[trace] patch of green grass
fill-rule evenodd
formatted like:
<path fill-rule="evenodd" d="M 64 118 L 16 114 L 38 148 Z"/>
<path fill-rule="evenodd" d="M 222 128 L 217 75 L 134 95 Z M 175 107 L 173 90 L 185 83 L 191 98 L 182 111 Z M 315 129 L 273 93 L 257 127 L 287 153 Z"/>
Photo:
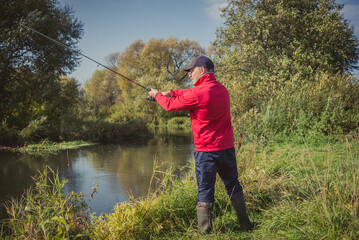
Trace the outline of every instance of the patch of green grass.
<path fill-rule="evenodd" d="M 99 219 L 95 233 L 106 239 L 279 239 L 358 239 L 359 214 L 358 188 L 359 176 L 359 140 L 329 142 L 327 144 L 273 145 L 269 146 L 256 143 L 248 143 L 240 149 L 237 156 L 240 181 L 243 185 L 250 219 L 256 223 L 256 228 L 251 233 L 241 232 L 236 220 L 236 216 L 226 195 L 223 183 L 218 179 L 216 185 L 216 200 L 214 210 L 213 232 L 208 235 L 200 235 L 197 230 L 196 207 L 197 188 L 192 164 L 188 166 L 180 179 L 174 177 L 174 169 L 163 172 L 157 172 L 163 179 L 155 192 L 147 197 L 119 204 L 114 209 L 114 213 L 106 215 Z"/>
<path fill-rule="evenodd" d="M 62 150 L 71 149 L 76 149 L 81 147 L 94 145 L 95 143 L 88 142 L 84 141 L 74 141 L 57 143 L 46 140 L 45 140 L 40 143 L 36 144 L 28 144 L 24 146 L 17 149 L 15 150 L 21 153 L 28 154 L 36 155 L 49 154 L 55 154 Z"/>
<path fill-rule="evenodd" d="M 155 160 L 154 175 L 150 182 L 149 194 L 145 197 L 135 199 L 131 196 L 129 201 L 120 203 L 113 208 L 115 212 L 92 218 L 92 223 L 86 226 L 86 231 L 90 231 L 91 236 L 95 239 L 359 239 L 359 211 L 359 140 L 344 138 L 336 141 L 318 142 L 307 142 L 303 139 L 303 144 L 286 143 L 274 144 L 263 144 L 256 142 L 244 144 L 237 153 L 239 179 L 244 188 L 249 217 L 257 225 L 252 232 L 242 232 L 237 224 L 236 215 L 231 206 L 223 184 L 218 177 L 216 184 L 213 229 L 212 233 L 202 236 L 197 230 L 196 208 L 197 198 L 197 187 L 195 178 L 193 161 L 183 168 L 172 168 L 163 171 Z M 20 224 L 18 220 L 26 219 L 26 205 L 20 205 L 8 209 L 19 209 L 13 219 L 14 227 L 13 231 L 19 231 L 15 228 Z M 40 217 L 53 209 L 49 204 L 38 212 Z M 33 228 L 33 224 L 21 225 L 22 229 Z M 65 225 L 70 226 L 71 220 L 65 219 Z M 49 218 L 54 221 L 49 226 L 57 224 L 55 219 Z M 53 237 L 60 232 L 52 231 Z"/>
<path fill-rule="evenodd" d="M 12 199 L 4 206 L 9 215 L 9 219 L 2 221 L 1 239 L 89 239 L 90 235 L 92 231 L 92 227 L 88 220 L 88 216 L 86 211 L 87 206 L 83 199 L 83 194 L 71 192 L 67 197 L 63 193 L 67 180 L 60 180 L 58 174 L 49 168 L 42 173 L 40 172 L 34 179 L 34 187 L 27 190 L 23 195 L 20 200 Z"/>

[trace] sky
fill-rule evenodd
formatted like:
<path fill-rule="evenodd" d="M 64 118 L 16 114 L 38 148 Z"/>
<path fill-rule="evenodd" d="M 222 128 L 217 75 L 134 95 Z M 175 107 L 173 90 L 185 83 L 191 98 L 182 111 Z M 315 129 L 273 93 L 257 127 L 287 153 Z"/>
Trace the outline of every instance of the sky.
<path fill-rule="evenodd" d="M 146 43 L 151 38 L 158 38 L 165 39 L 171 36 L 175 36 L 178 40 L 187 39 L 197 41 L 203 48 L 207 48 L 216 38 L 215 30 L 225 21 L 220 16 L 220 12 L 219 8 L 226 6 L 226 0 L 100 0 L 58 0 L 63 7 L 67 3 L 74 11 L 74 16 L 84 24 L 83 28 L 84 34 L 78 45 L 82 53 L 106 65 L 106 58 L 110 53 L 122 52 L 132 43 L 139 39 Z M 355 29 L 356 36 L 359 36 L 359 0 L 337 0 L 336 2 L 344 5 L 343 13 L 345 18 L 350 20 L 351 24 Z M 92 77 L 93 72 L 103 68 L 95 63 L 85 58 L 82 58 L 80 65 L 70 76 L 74 77 L 82 84 Z"/>

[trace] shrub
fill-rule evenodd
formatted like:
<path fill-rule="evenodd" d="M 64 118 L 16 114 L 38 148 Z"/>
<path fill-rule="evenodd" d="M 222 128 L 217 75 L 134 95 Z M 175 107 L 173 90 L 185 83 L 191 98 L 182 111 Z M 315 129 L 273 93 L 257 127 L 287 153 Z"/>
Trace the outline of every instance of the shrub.
<path fill-rule="evenodd" d="M 47 121 L 46 117 L 40 117 L 40 118 L 33 120 L 28 124 L 28 126 L 21 130 L 20 135 L 25 141 L 35 141 L 43 139 L 46 135 L 45 130 L 46 132 L 46 128 L 45 125 Z"/>
<path fill-rule="evenodd" d="M 0 145 L 5 146 L 11 146 L 19 144 L 21 141 L 18 131 L 14 129 L 10 129 L 4 122 L 0 127 Z"/>
<path fill-rule="evenodd" d="M 91 227 L 86 212 L 87 205 L 83 200 L 83 194 L 71 192 L 67 197 L 63 193 L 67 180 L 60 180 L 58 175 L 49 168 L 43 172 L 34 177 L 34 187 L 27 190 L 20 200 L 12 199 L 5 207 L 11 219 L 4 221 L 5 226 L 9 229 L 7 235 L 12 239 L 68 239 L 79 238 L 86 239 L 90 237 Z"/>
<path fill-rule="evenodd" d="M 114 213 L 105 215 L 99 218 L 98 224 L 96 228 L 95 234 L 104 239 L 150 239 L 156 236 L 162 236 L 169 232 L 174 231 L 184 232 L 193 225 L 195 217 L 195 209 L 196 203 L 197 187 L 193 178 L 193 172 L 185 173 L 181 180 L 174 174 L 178 169 L 172 168 L 162 172 L 155 168 L 154 176 L 160 176 L 161 178 L 155 192 L 144 198 L 135 200 L 131 197 L 131 201 L 117 204 L 114 208 Z M 187 172 L 185 168 L 180 170 Z"/>
<path fill-rule="evenodd" d="M 359 116 L 359 87 L 358 82 L 350 76 L 338 74 L 334 75 L 323 73 L 317 73 L 310 79 L 302 80 L 297 76 L 293 76 L 291 80 L 284 83 L 274 94 L 261 99 L 257 99 L 257 103 L 251 108 L 247 110 L 248 104 L 239 109 L 239 104 L 251 101 L 252 97 L 251 92 L 245 89 L 237 96 L 232 92 L 232 98 L 234 108 L 240 112 L 233 111 L 235 132 L 240 128 L 244 128 L 247 138 L 258 141 L 261 136 L 270 141 L 275 136 L 287 136 L 295 134 L 302 136 L 324 135 L 335 134 L 347 134 L 357 129 Z"/>
<path fill-rule="evenodd" d="M 168 120 L 167 124 L 169 125 L 180 126 L 191 126 L 190 118 L 188 117 L 174 117 L 169 120 Z"/>

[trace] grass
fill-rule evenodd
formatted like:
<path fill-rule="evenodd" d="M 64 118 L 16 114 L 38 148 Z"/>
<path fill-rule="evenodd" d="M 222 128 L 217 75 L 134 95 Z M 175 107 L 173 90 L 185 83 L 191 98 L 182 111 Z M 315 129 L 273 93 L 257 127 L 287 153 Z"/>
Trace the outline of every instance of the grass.
<path fill-rule="evenodd" d="M 359 238 L 358 228 L 359 224 L 358 212 L 359 208 L 358 194 L 359 168 L 359 140 L 348 140 L 318 144 L 306 144 L 296 145 L 286 144 L 266 146 L 256 143 L 250 143 L 243 146 L 238 154 L 238 166 L 240 174 L 240 181 L 243 185 L 250 217 L 256 224 L 255 230 L 249 233 L 241 232 L 236 222 L 236 216 L 231 207 L 223 185 L 218 179 L 216 189 L 214 229 L 210 235 L 200 235 L 196 229 L 196 186 L 193 168 L 193 164 L 188 166 L 189 170 L 180 180 L 174 176 L 173 169 L 160 174 L 164 179 L 158 187 L 156 192 L 144 198 L 131 201 L 117 205 L 114 209 L 114 213 L 104 216 L 97 223 L 95 232 L 103 239 L 355 239 Z"/>
<path fill-rule="evenodd" d="M 5 206 L 10 218 L 2 223 L 1 234 L 0 239 L 88 239 L 92 231 L 92 227 L 88 220 L 88 215 L 86 212 L 87 205 L 83 200 L 83 194 L 71 192 L 67 197 L 63 193 L 67 180 L 60 180 L 58 174 L 48 167 L 43 173 L 41 171 L 34 179 L 34 187 L 27 190 L 19 200 L 15 199 L 11 199 Z"/>
<path fill-rule="evenodd" d="M 36 155 L 51 154 L 55 154 L 62 150 L 71 149 L 76 149 L 81 147 L 94 145 L 95 143 L 88 142 L 84 141 L 74 141 L 57 143 L 46 140 L 44 140 L 40 143 L 34 144 L 28 144 L 22 147 L 16 149 L 17 152 L 28 154 Z"/>
<path fill-rule="evenodd" d="M 291 144 L 287 143 L 264 145 L 255 142 L 244 144 L 237 153 L 238 168 L 240 175 L 240 181 L 244 187 L 249 218 L 257 224 L 253 232 L 241 232 L 236 222 L 235 213 L 232 209 L 223 185 L 219 179 L 216 184 L 213 230 L 212 234 L 204 235 L 199 234 L 197 230 L 196 214 L 197 188 L 194 173 L 194 166 L 193 162 L 182 168 L 173 168 L 161 171 L 161 167 L 156 162 L 153 176 L 151 190 L 147 196 L 136 199 L 132 197 L 127 201 L 114 206 L 114 213 L 91 218 L 86 226 L 86 236 L 95 239 L 359 239 L 359 209 L 358 188 L 359 176 L 359 140 L 343 138 L 338 140 L 312 144 L 303 140 L 304 144 Z M 18 221 L 25 218 L 19 210 L 17 215 L 13 217 L 12 224 L 19 225 Z M 53 231 L 53 238 L 59 232 Z M 17 232 L 16 228 L 12 228 L 12 233 Z M 27 225 L 22 228 L 32 228 Z M 65 219 L 66 224 L 71 225 Z M 47 212 L 45 207 L 43 213 Z"/>
<path fill-rule="evenodd" d="M 242 181 L 247 182 L 248 196 L 250 209 L 257 210 L 252 213 L 257 213 L 261 223 L 258 229 L 252 233 L 251 239 L 271 239 L 275 238 L 294 239 L 357 239 L 359 235 L 358 229 L 359 223 L 358 211 L 359 207 L 357 184 L 359 179 L 359 147 L 358 140 L 354 140 L 318 146 L 301 145 L 297 146 L 286 146 L 270 148 L 263 151 L 249 151 L 248 145 L 244 153 L 257 152 L 246 157 L 253 160 L 249 162 L 243 161 L 242 169 L 250 169 L 250 171 L 245 170 Z"/>

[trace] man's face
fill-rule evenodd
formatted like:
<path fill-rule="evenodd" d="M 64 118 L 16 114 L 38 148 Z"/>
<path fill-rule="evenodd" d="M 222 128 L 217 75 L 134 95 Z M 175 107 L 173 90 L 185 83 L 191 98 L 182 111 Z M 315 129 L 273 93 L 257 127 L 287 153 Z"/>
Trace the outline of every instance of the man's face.
<path fill-rule="evenodd" d="M 192 80 L 194 84 L 195 84 L 200 77 L 205 73 L 205 71 L 204 67 L 195 67 L 191 69 L 190 68 L 189 76 Z"/>

